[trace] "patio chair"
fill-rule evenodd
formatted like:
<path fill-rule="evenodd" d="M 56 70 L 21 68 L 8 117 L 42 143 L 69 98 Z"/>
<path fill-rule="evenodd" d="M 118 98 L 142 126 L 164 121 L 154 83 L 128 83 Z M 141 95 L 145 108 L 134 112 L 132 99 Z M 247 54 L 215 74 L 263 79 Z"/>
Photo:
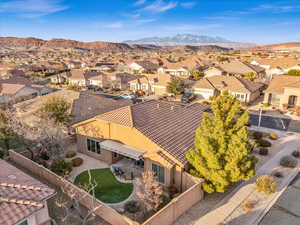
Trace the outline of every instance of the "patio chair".
<path fill-rule="evenodd" d="M 117 176 L 119 176 L 119 172 L 118 167 L 114 167 L 113 165 L 112 169 L 113 167 L 113 173 Z"/>
<path fill-rule="evenodd" d="M 119 173 L 122 175 L 125 173 L 123 169 L 121 168 L 117 168 L 119 169 Z"/>

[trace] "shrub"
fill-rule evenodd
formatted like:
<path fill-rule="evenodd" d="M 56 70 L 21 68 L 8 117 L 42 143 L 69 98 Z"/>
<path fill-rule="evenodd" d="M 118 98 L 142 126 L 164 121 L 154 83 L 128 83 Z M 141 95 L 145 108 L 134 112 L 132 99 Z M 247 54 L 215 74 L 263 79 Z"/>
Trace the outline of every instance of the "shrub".
<path fill-rule="evenodd" d="M 292 152 L 292 156 L 296 157 L 294 158 L 299 158 L 300 156 L 300 151 L 298 150 L 296 150 Z"/>
<path fill-rule="evenodd" d="M 290 156 L 285 156 L 281 158 L 280 163 L 281 166 L 289 168 L 295 168 L 297 165 L 297 161 L 294 157 Z"/>
<path fill-rule="evenodd" d="M 68 151 L 65 155 L 66 158 L 71 158 L 75 157 L 77 153 L 74 151 Z"/>
<path fill-rule="evenodd" d="M 171 197 L 177 193 L 178 191 L 175 185 L 172 185 L 168 187 L 168 191 Z"/>
<path fill-rule="evenodd" d="M 268 141 L 263 139 L 258 139 L 257 138 L 256 142 L 258 145 L 258 146 L 267 148 L 265 147 L 271 147 L 272 144 Z"/>
<path fill-rule="evenodd" d="M 63 159 L 57 159 L 53 161 L 50 167 L 50 170 L 58 175 L 63 176 L 68 175 L 72 170 L 72 164 L 68 162 L 67 162 Z"/>
<path fill-rule="evenodd" d="M 71 160 L 73 168 L 74 167 L 78 167 L 82 165 L 83 163 L 83 159 L 78 157 L 76 158 L 75 158 Z"/>
<path fill-rule="evenodd" d="M 255 183 L 257 191 L 267 194 L 271 194 L 275 192 L 276 190 L 276 181 L 271 177 L 267 175 L 263 175 L 263 176 L 258 177 Z"/>
<path fill-rule="evenodd" d="M 248 212 L 253 210 L 256 204 L 256 201 L 252 200 L 246 200 L 243 205 L 243 210 Z"/>
<path fill-rule="evenodd" d="M 269 107 L 271 105 L 268 103 L 264 103 L 263 106 L 265 107 Z"/>
<path fill-rule="evenodd" d="M 261 148 L 260 147 L 259 154 L 264 156 L 268 155 L 268 149 L 266 148 Z"/>
<path fill-rule="evenodd" d="M 140 211 L 141 208 L 139 202 L 134 200 L 133 200 L 126 202 L 124 206 L 125 211 L 129 212 L 130 213 L 138 213 L 136 212 Z"/>
<path fill-rule="evenodd" d="M 284 177 L 282 173 L 278 171 L 274 171 L 272 174 L 272 176 L 277 177 L 275 178 L 280 178 Z"/>
<path fill-rule="evenodd" d="M 5 154 L 4 151 L 0 150 L 0 159 L 4 159 L 3 158 Z"/>
<path fill-rule="evenodd" d="M 50 157 L 49 157 L 47 152 L 43 151 L 40 155 L 40 158 L 47 161 L 47 159 L 48 161 Z"/>
<path fill-rule="evenodd" d="M 80 92 L 82 88 L 80 86 L 76 85 L 69 85 L 67 89 L 70 90 Z"/>
<path fill-rule="evenodd" d="M 255 133 L 254 131 L 252 135 L 254 139 L 261 139 L 263 137 L 263 133 L 258 131 L 255 131 Z"/>
<path fill-rule="evenodd" d="M 277 140 L 278 138 L 278 134 L 274 133 L 270 133 L 269 136 L 270 139 L 273 140 Z"/>

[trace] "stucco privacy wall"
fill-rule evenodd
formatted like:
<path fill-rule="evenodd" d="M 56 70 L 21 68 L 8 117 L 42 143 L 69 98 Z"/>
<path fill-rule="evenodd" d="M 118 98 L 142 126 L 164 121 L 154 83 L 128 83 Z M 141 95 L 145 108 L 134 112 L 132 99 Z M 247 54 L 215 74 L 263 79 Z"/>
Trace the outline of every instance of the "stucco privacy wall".
<path fill-rule="evenodd" d="M 177 218 L 183 214 L 195 204 L 203 199 L 203 192 L 201 188 L 202 180 L 192 176 L 185 172 L 183 172 L 182 175 L 183 184 L 183 188 L 184 192 L 174 199 L 168 204 L 142 224 L 140 225 L 168 225 L 172 224 Z M 88 208 L 94 207 L 91 205 L 92 201 L 92 196 L 66 180 L 58 176 L 54 173 L 46 168 L 36 163 L 22 155 L 16 152 L 10 150 L 9 155 L 11 160 L 22 167 L 27 169 L 36 175 L 48 181 L 53 185 L 59 187 L 57 188 L 67 185 L 72 188 L 80 200 L 80 203 Z M 116 225 L 139 225 L 140 224 L 120 214 L 113 209 L 105 205 L 97 200 L 96 202 L 97 206 L 101 206 L 95 212 L 96 215 L 102 218 L 111 224 Z"/>
<path fill-rule="evenodd" d="M 203 199 L 203 192 L 201 188 L 202 180 L 194 177 L 184 172 L 183 175 L 186 182 L 185 187 L 189 188 L 179 196 L 171 200 L 171 202 L 164 207 L 159 211 L 143 223 L 142 225 L 158 225 L 156 224 L 165 225 L 170 225 L 174 223 L 178 217 L 182 215 L 183 214 L 195 204 L 201 200 Z"/>
<path fill-rule="evenodd" d="M 79 188 L 75 185 L 64 179 L 58 176 L 54 173 L 46 168 L 36 163 L 20 154 L 13 151 L 9 151 L 9 155 L 11 160 L 17 164 L 27 169 L 34 174 L 48 181 L 53 185 L 57 187 L 63 187 L 67 186 L 72 189 L 82 205 L 88 208 L 93 208 L 92 202 L 93 202 L 92 196 L 90 194 Z M 109 223 L 115 225 L 137 225 L 139 224 L 122 215 L 117 212 L 113 209 L 109 207 L 97 200 L 96 201 L 96 207 L 99 207 L 95 212 L 96 215 L 102 218 Z"/>

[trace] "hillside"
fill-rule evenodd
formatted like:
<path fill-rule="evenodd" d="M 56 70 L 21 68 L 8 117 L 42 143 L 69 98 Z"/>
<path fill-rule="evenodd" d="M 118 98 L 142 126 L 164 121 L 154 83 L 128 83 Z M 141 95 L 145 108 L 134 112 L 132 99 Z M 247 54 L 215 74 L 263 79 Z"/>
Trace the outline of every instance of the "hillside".
<path fill-rule="evenodd" d="M 27 38 L 5 37 L 0 37 L 0 46 L 11 47 L 28 47 L 26 48 L 35 47 L 39 47 L 62 48 L 82 48 L 98 50 L 109 51 L 118 51 L 139 50 L 143 50 L 148 48 L 144 46 L 135 45 L 131 45 L 123 43 L 101 42 L 103 41 L 89 42 L 82 42 L 73 40 L 57 39 L 52 39 L 47 41 L 45 40 L 34 38 Z"/>
<path fill-rule="evenodd" d="M 232 50 L 232 48 L 226 48 L 215 45 L 205 45 L 197 46 L 185 45 L 182 45 L 175 47 L 174 50 L 185 51 L 194 51 L 211 52 L 220 52 Z"/>
<path fill-rule="evenodd" d="M 283 43 L 268 45 L 258 46 L 252 47 L 249 49 L 254 50 L 264 50 L 281 51 L 300 51 L 300 42 L 289 42 L 287 43 Z"/>

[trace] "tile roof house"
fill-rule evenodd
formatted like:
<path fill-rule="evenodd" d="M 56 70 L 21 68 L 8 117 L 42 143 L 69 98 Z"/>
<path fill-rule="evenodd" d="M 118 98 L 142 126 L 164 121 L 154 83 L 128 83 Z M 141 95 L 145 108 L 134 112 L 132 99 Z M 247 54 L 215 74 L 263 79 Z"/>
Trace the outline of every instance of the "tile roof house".
<path fill-rule="evenodd" d="M 50 218 L 48 213 L 47 200 L 48 200 L 55 195 L 55 190 L 52 189 L 26 174 L 3 160 L 0 160 L 0 171 L 1 169 L 0 178 L 0 225 L 35 225 L 50 224 Z"/>
<path fill-rule="evenodd" d="M 138 61 L 131 63 L 129 66 L 131 70 L 132 73 L 137 74 L 145 73 L 150 72 L 155 73 L 157 71 L 158 67 L 159 66 L 149 61 Z"/>
<path fill-rule="evenodd" d="M 273 77 L 268 87 L 265 91 L 264 103 L 267 103 L 274 106 L 278 106 L 282 108 L 300 106 L 300 77 L 296 76 L 280 75 L 278 75 Z"/>
<path fill-rule="evenodd" d="M 129 86 L 131 91 L 143 91 L 147 94 L 153 94 L 157 96 L 161 96 L 167 94 L 167 88 L 168 84 L 171 80 L 171 75 L 167 74 L 150 74 L 146 76 L 141 76 L 129 82 Z"/>
<path fill-rule="evenodd" d="M 240 101 L 244 102 L 249 103 L 253 101 L 259 97 L 261 93 L 264 86 L 263 84 L 258 83 L 234 76 L 227 76 L 222 75 L 216 76 L 207 77 L 195 82 L 192 86 L 191 90 L 194 94 L 199 96 L 205 99 L 208 99 L 224 91 L 227 91 L 238 98 Z"/>
<path fill-rule="evenodd" d="M 165 66 L 158 68 L 158 73 L 161 74 L 169 74 L 173 76 L 190 76 L 191 74 L 191 73 L 188 69 L 187 67 L 183 66 Z"/>
<path fill-rule="evenodd" d="M 248 73 L 253 73 L 257 74 L 257 78 L 264 79 L 265 75 L 265 69 L 256 65 L 248 64 L 240 61 L 236 61 L 238 60 L 227 63 L 219 64 L 209 68 L 203 72 L 206 78 L 207 77 L 219 75 L 234 75 L 240 77 Z"/>
<path fill-rule="evenodd" d="M 183 105 L 179 103 L 174 103 L 162 101 L 152 100 L 124 107 L 98 115 L 88 120 L 73 125 L 77 134 L 77 142 L 79 147 L 79 151 L 110 164 L 114 163 L 126 156 L 138 162 L 143 162 L 145 170 L 155 170 L 158 174 L 159 182 L 167 186 L 175 184 L 180 188 L 182 181 L 181 173 L 187 166 L 187 161 L 184 155 L 193 147 L 194 141 L 194 134 L 202 119 L 202 114 L 209 108 L 198 103 L 191 105 Z M 94 141 L 99 148 L 91 147 L 92 142 L 94 147 Z M 114 143 L 118 143 L 118 148 L 114 147 Z"/>
<path fill-rule="evenodd" d="M 289 70 L 293 69 L 297 69 L 300 70 L 300 60 L 295 58 L 287 57 L 284 57 L 280 58 L 275 58 L 257 59 L 252 61 L 251 64 L 259 66 L 263 68 L 265 68 L 267 76 L 271 80 L 274 75 L 281 75 L 286 74 Z"/>

